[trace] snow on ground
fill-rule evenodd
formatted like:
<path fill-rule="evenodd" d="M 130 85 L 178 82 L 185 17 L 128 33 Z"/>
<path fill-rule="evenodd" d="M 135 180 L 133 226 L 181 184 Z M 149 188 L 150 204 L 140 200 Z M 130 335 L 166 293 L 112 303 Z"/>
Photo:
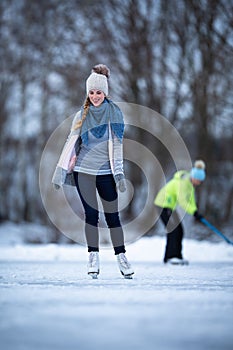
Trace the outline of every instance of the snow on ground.
<path fill-rule="evenodd" d="M 229 350 L 233 348 L 232 324 L 233 320 L 233 247 L 223 242 L 214 244 L 184 239 L 184 256 L 190 260 L 190 266 L 167 266 L 162 263 L 165 241 L 164 237 L 143 238 L 127 247 L 127 254 L 135 270 L 134 280 L 125 280 L 120 274 L 112 250 L 104 249 L 100 251 L 101 273 L 98 280 L 91 280 L 86 274 L 86 265 L 87 255 L 86 248 L 78 245 L 26 245 L 19 241 L 4 238 L 0 229 L 0 303 L 1 310 L 0 331 L 0 347 L 5 350 L 48 350 L 52 349 L 87 350 L 113 349 L 132 350 L 146 349 L 167 350 L 209 350 Z M 6 235 L 13 237 L 9 230 Z"/>

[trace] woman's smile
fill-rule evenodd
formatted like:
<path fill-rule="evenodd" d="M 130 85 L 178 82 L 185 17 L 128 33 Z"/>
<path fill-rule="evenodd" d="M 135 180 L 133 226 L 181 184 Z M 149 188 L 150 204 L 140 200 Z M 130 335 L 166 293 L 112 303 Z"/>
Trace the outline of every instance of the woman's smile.
<path fill-rule="evenodd" d="M 92 104 L 96 107 L 100 106 L 103 102 L 105 98 L 105 94 L 100 90 L 96 90 L 94 89 L 89 91 L 89 98 Z"/>

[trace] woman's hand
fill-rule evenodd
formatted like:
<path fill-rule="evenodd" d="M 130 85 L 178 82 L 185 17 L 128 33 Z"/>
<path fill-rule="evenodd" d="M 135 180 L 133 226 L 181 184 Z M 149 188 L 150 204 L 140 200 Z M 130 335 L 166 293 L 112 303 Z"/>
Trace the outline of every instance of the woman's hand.
<path fill-rule="evenodd" d="M 75 154 L 71 159 L 69 163 L 68 172 L 69 173 L 71 173 L 72 172 L 76 162 L 77 157 L 76 156 Z"/>

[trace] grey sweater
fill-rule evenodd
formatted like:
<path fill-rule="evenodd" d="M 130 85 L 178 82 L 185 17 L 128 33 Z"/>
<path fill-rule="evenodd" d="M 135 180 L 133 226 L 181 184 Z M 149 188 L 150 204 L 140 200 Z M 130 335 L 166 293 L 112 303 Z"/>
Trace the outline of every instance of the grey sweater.
<path fill-rule="evenodd" d="M 69 163 L 76 151 L 77 155 L 79 153 L 81 144 L 80 139 L 80 129 L 73 130 L 74 126 L 81 117 L 81 111 L 76 113 L 76 114 L 73 120 L 70 133 L 66 141 L 62 151 L 57 165 L 53 176 L 52 181 L 56 188 L 59 188 L 65 184 L 75 186 L 73 175 L 73 171 L 69 171 Z M 108 152 L 111 171 L 115 178 L 120 174 L 124 176 L 123 161 L 123 144 L 116 136 L 111 129 L 110 123 L 109 122 L 108 131 Z"/>

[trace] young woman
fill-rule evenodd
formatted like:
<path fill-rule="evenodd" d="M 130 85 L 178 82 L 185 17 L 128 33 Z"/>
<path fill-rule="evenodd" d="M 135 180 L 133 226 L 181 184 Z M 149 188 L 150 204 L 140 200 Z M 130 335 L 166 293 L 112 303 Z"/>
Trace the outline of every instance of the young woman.
<path fill-rule="evenodd" d="M 195 197 L 195 187 L 201 184 L 205 178 L 205 163 L 201 160 L 197 160 L 190 172 L 182 170 L 175 173 L 173 178 L 159 191 L 155 199 L 154 204 L 162 209 L 160 217 L 167 230 L 167 238 L 164 259 L 164 263 L 177 264 L 181 265 L 188 264 L 187 260 L 183 259 L 182 254 L 183 227 L 176 209 L 177 205 L 180 205 L 186 213 L 194 216 L 197 220 L 201 220 L 203 216 L 198 212 Z"/>
<path fill-rule="evenodd" d="M 100 270 L 99 265 L 99 235 L 98 228 L 99 212 L 97 200 L 97 191 L 103 204 L 105 218 L 110 231 L 111 239 L 120 271 L 125 278 L 131 278 L 134 272 L 125 255 L 124 235 L 119 217 L 118 206 L 118 196 L 117 189 L 122 192 L 126 190 L 123 166 L 123 144 L 124 122 L 122 113 L 118 106 L 108 98 L 108 81 L 110 74 L 109 68 L 101 64 L 94 67 L 90 75 L 86 81 L 86 98 L 83 106 L 74 118 L 72 125 L 70 134 L 64 147 L 54 174 L 52 182 L 56 188 L 60 188 L 63 184 L 75 184 L 85 211 L 85 233 L 89 255 L 88 268 L 88 274 L 97 279 Z"/>

